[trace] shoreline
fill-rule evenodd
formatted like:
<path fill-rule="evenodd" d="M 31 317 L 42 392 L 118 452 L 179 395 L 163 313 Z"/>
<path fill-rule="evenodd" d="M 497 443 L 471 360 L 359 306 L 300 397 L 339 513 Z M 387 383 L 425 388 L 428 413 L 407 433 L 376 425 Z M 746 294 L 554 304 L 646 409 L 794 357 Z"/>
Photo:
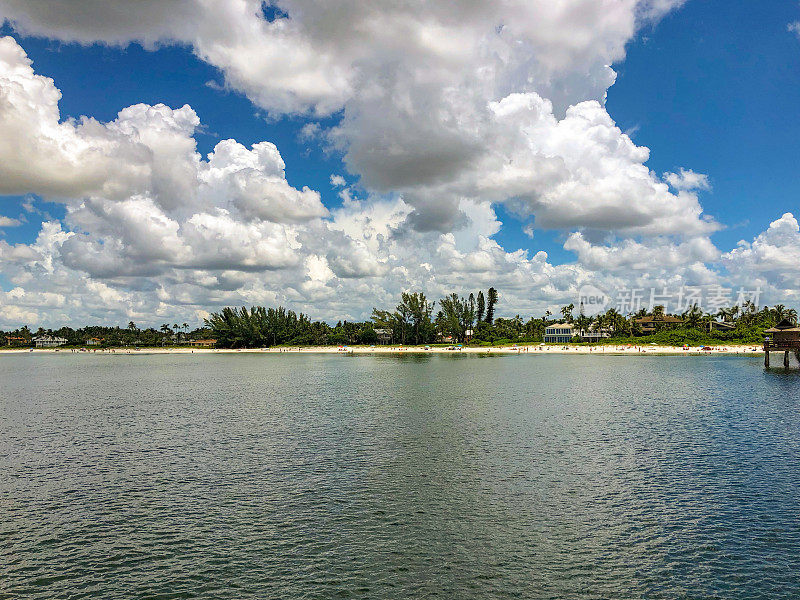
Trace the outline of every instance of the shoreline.
<path fill-rule="evenodd" d="M 347 354 L 352 355 L 445 354 L 457 354 L 504 355 L 521 354 L 534 355 L 557 354 L 574 354 L 626 356 L 654 355 L 671 356 L 695 356 L 722 355 L 747 356 L 761 353 L 764 349 L 758 344 L 712 346 L 710 350 L 704 350 L 699 347 L 684 348 L 677 346 L 667 346 L 605 345 L 599 346 L 557 345 L 542 346 L 538 345 L 527 345 L 487 347 L 387 346 L 341 346 L 281 347 L 241 349 L 183 348 L 116 348 L 110 349 L 4 348 L 0 349 L 0 354 L 94 354 L 117 355 L 172 354 L 234 354 L 238 353 L 257 354 Z"/>

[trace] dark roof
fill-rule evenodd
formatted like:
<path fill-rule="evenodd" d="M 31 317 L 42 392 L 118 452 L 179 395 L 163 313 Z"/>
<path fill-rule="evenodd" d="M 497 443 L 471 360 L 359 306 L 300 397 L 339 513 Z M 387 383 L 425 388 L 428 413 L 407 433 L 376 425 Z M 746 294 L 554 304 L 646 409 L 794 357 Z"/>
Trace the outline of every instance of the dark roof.
<path fill-rule="evenodd" d="M 775 327 L 765 330 L 765 333 L 775 333 L 791 331 L 792 332 L 796 332 L 800 331 L 800 327 L 799 327 L 788 318 L 783 318 Z"/>
<path fill-rule="evenodd" d="M 782 330 L 793 329 L 797 328 L 796 324 L 789 319 L 784 317 L 775 327 L 775 329 Z"/>

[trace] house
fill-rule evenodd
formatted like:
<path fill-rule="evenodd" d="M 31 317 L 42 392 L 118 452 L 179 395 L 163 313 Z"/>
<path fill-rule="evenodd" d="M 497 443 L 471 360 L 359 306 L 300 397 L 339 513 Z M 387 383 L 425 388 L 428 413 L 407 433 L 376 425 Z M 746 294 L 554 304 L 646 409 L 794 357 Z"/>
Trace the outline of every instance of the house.
<path fill-rule="evenodd" d="M 545 328 L 544 341 L 546 343 L 569 343 L 573 338 L 575 334 L 573 325 L 568 323 L 556 323 Z"/>
<path fill-rule="evenodd" d="M 587 329 L 580 330 L 579 335 L 584 342 L 596 342 L 602 339 L 606 339 L 611 337 L 612 329 L 610 328 L 597 328 L 596 325 L 592 325 Z"/>
<path fill-rule="evenodd" d="M 379 328 L 374 330 L 377 336 L 377 340 L 379 344 L 390 344 L 392 341 L 392 330 L 384 328 Z"/>
<path fill-rule="evenodd" d="M 68 340 L 64 338 L 48 335 L 42 335 L 33 338 L 32 340 L 37 348 L 45 348 L 58 347 L 66 344 Z"/>
<path fill-rule="evenodd" d="M 200 339 L 198 340 L 192 340 L 188 342 L 190 346 L 194 347 L 209 348 L 213 348 L 218 340 L 214 339 Z"/>
<path fill-rule="evenodd" d="M 736 324 L 723 321 L 718 321 L 712 320 L 708 322 L 708 329 L 709 333 L 715 331 L 725 332 L 734 330 L 736 328 Z"/>
<path fill-rule="evenodd" d="M 635 323 L 639 326 L 643 334 L 650 334 L 661 330 L 680 326 L 684 321 L 680 318 L 668 315 L 654 315 L 635 319 Z"/>
<path fill-rule="evenodd" d="M 100 345 L 104 342 L 104 338 L 91 338 L 86 341 L 86 345 L 89 346 L 93 346 Z"/>
<path fill-rule="evenodd" d="M 30 342 L 26 337 L 12 336 L 6 336 L 6 340 L 7 346 L 21 346 L 26 345 Z"/>

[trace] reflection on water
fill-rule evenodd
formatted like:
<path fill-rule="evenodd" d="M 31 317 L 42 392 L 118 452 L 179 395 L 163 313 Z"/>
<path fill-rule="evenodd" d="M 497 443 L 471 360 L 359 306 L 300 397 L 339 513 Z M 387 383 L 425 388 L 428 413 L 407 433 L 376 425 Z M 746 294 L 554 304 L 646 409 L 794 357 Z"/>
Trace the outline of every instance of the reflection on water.
<path fill-rule="evenodd" d="M 444 598 L 792 598 L 800 596 L 800 471 L 800 377 L 762 369 L 761 358 L 564 356 L 435 356 L 255 355 L 164 356 L 0 355 L 0 598 L 403 598 L 436 596 Z"/>

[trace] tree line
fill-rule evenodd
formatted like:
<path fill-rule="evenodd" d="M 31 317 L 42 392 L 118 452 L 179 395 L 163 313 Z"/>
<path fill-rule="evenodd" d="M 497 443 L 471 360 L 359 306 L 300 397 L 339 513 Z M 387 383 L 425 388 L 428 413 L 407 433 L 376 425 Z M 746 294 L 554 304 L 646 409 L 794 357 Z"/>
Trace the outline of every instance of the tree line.
<path fill-rule="evenodd" d="M 608 343 L 645 343 L 651 341 L 668 344 L 722 342 L 759 343 L 763 338 L 763 331 L 784 319 L 797 320 L 797 310 L 781 305 L 759 308 L 750 302 L 707 313 L 695 305 L 680 314 L 667 315 L 662 305 L 625 315 L 612 308 L 596 316 L 574 315 L 575 304 L 565 305 L 555 314 L 548 310 L 542 317 L 494 317 L 500 296 L 495 288 L 463 296 L 453 293 L 431 302 L 423 292 L 404 292 L 393 310 L 373 308 L 370 320 L 362 322 L 342 321 L 332 325 L 282 307 L 227 307 L 210 315 L 202 327 L 190 330 L 188 323 L 163 324 L 159 327 L 139 328 L 132 321 L 125 327 L 88 326 L 81 328 L 40 329 L 34 333 L 27 327 L 1 333 L 7 338 L 15 339 L 13 345 L 27 345 L 34 336 L 47 334 L 65 338 L 68 345 L 83 346 L 91 339 L 99 340 L 98 346 L 157 346 L 185 344 L 193 340 L 213 338 L 218 347 L 239 348 L 293 345 L 297 346 L 375 344 L 386 341 L 395 344 L 421 345 L 439 342 L 480 344 L 531 343 L 543 341 L 546 327 L 560 321 L 572 323 L 575 331 L 600 331 L 609 337 L 599 340 Z M 656 317 L 654 331 L 646 336 L 640 321 L 645 317 Z M 660 321 L 665 316 L 677 317 L 677 322 Z"/>
<path fill-rule="evenodd" d="M 404 292 L 394 310 L 374 308 L 370 320 L 365 322 L 339 322 L 334 327 L 282 308 L 227 308 L 208 317 L 206 324 L 221 347 L 253 347 L 287 344 L 291 345 L 376 344 L 380 340 L 397 344 L 420 345 L 438 342 L 488 344 L 543 342 L 546 327 L 558 322 L 572 323 L 576 332 L 600 331 L 607 335 L 600 343 L 650 342 L 677 344 L 698 342 L 759 343 L 763 338 L 763 331 L 786 318 L 796 322 L 797 310 L 780 305 L 759 309 L 752 303 L 723 308 L 713 313 L 705 313 L 696 304 L 681 314 L 667 315 L 662 305 L 625 315 L 612 308 L 596 316 L 574 315 L 575 304 L 564 305 L 556 316 L 548 310 L 542 317 L 531 317 L 526 321 L 519 315 L 508 318 L 494 318 L 499 298 L 497 290 L 493 288 L 464 296 L 453 293 L 432 302 L 421 292 Z M 641 321 L 645 317 L 655 317 L 653 332 L 644 332 Z M 677 317 L 672 322 L 659 320 L 666 316 Z M 720 322 L 728 326 L 720 330 Z"/>
<path fill-rule="evenodd" d="M 52 329 L 39 328 L 33 332 L 27 325 L 14 330 L 0 331 L 0 343 L 13 346 L 25 346 L 31 344 L 34 338 L 46 335 L 66 339 L 67 346 L 83 346 L 90 342 L 100 347 L 143 346 L 148 347 L 185 344 L 192 340 L 211 338 L 211 330 L 204 327 L 191 329 L 189 323 L 175 324 L 164 323 L 159 327 L 140 328 L 131 320 L 126 327 L 93 325 L 79 328 L 63 327 Z"/>

